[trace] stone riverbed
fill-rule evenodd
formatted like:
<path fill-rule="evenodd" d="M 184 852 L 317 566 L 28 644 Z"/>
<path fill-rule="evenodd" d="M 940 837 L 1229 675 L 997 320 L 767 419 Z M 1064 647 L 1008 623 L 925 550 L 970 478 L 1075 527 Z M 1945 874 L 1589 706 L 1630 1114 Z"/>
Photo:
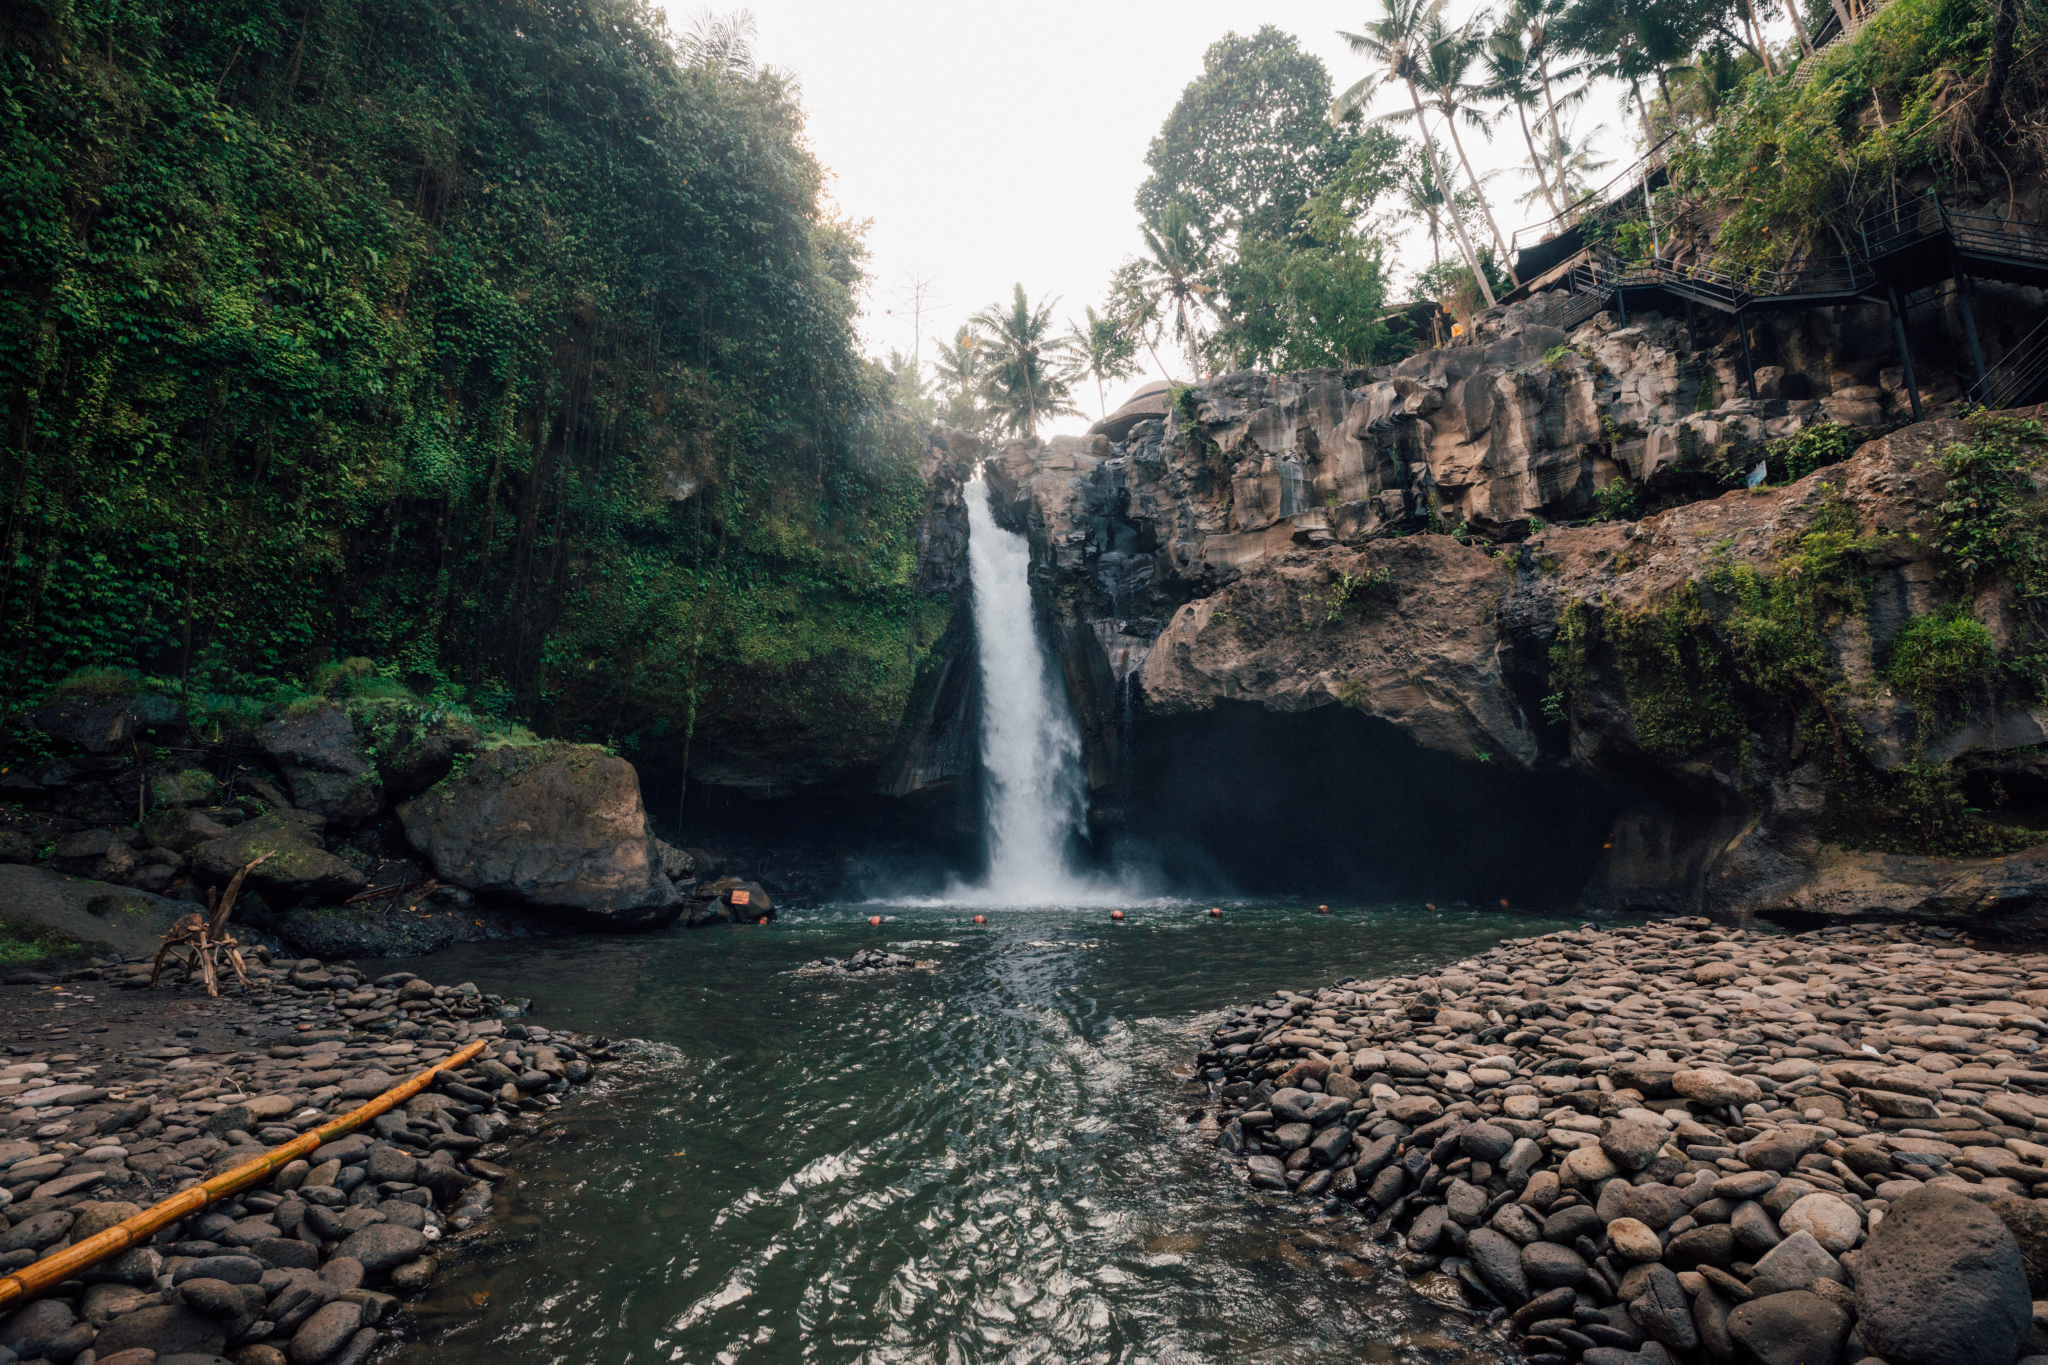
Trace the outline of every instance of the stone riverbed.
<path fill-rule="evenodd" d="M 2048 1287 L 2048 1021 L 2048 956 L 1983 949 L 1940 932 L 1842 927 L 1797 936 L 1759 935 L 1697 919 L 1520 938 L 1431 973 L 1278 994 L 1223 1019 L 1198 1058 L 1221 1106 L 1205 1120 L 1252 1185 L 1362 1219 L 1424 1292 L 1490 1313 L 1533 1365 L 1671 1365 L 1672 1361 L 1787 1365 L 2005 1365 L 2043 1349 Z"/>
<path fill-rule="evenodd" d="M 102 960 L 58 979 L 18 973 L 0 988 L 0 1273 L 19 1269 L 353 1109 L 482 1037 L 484 1052 L 398 1107 L 243 1192 L 0 1318 L 0 1364 L 85 1365 L 358 1365 L 394 1340 L 398 1304 L 432 1282 L 450 1248 L 488 1222 L 507 1147 L 538 1133 L 569 1088 L 590 1082 L 616 1054 L 605 1042 L 525 1023 L 528 1004 L 403 972 L 373 976 L 352 963 L 251 961 L 249 989 L 232 985 L 215 1000 L 175 969 L 149 990 L 149 965 Z"/>

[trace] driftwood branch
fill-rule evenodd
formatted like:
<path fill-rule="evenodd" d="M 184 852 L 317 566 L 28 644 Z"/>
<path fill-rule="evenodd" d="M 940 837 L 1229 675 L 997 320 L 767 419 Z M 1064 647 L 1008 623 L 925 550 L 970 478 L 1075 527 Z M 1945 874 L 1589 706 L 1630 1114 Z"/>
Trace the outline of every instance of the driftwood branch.
<path fill-rule="evenodd" d="M 245 961 L 240 953 L 238 941 L 225 932 L 237 897 L 247 874 L 274 855 L 266 852 L 237 870 L 223 894 L 209 888 L 206 914 L 193 913 L 182 918 L 164 935 L 155 957 L 149 986 L 157 986 L 167 957 L 176 959 L 184 968 L 188 982 L 196 968 L 204 980 L 209 996 L 219 996 L 219 965 L 225 962 L 245 989 L 248 985 Z"/>

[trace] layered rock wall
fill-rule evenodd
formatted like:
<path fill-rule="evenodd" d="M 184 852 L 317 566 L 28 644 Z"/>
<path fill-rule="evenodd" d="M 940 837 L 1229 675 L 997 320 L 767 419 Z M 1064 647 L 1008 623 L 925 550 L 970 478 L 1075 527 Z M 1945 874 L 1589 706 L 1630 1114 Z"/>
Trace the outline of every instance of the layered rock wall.
<path fill-rule="evenodd" d="M 1973 875 L 1971 895 L 1942 897 L 1939 873 L 1834 843 L 1845 770 L 1816 753 L 1791 703 L 1730 719 L 1701 694 L 1694 743 L 1662 699 L 1607 634 L 1698 599 L 1701 632 L 1740 607 L 1713 586 L 1801 573 L 1800 539 L 1832 526 L 1852 543 L 1854 607 L 1834 612 L 1823 628 L 1829 724 L 1850 727 L 1859 772 L 1897 775 L 1948 763 L 1976 772 L 2048 737 L 2048 713 L 2024 688 L 1994 682 L 1953 715 L 1921 715 L 1882 678 L 1892 644 L 1906 624 L 1953 600 L 1932 543 L 1941 451 L 1972 433 L 1954 418 L 1904 426 L 1905 395 L 1844 366 L 1841 396 L 1748 399 L 1724 341 L 1663 318 L 1598 316 L 1572 334 L 1516 322 L 1511 312 L 1470 345 L 1427 352 L 1383 370 L 1227 376 L 1172 396 L 1163 417 L 1130 422 L 1118 443 L 1103 435 L 1010 445 L 989 464 L 999 517 L 1032 536 L 1037 584 L 1084 734 L 1098 822 L 1125 820 L 1132 739 L 1150 717 L 1198 715 L 1232 703 L 1278 712 L 1353 707 L 1450 762 L 1579 774 L 1618 810 L 1580 895 L 1588 905 L 1734 910 L 1901 911 L 1936 917 L 2005 917 L 2021 928 L 2048 889 L 2036 864 L 2008 857 Z M 1761 459 L 1783 479 L 1786 439 L 1824 420 L 1867 438 L 1852 459 L 1788 485 L 1724 492 L 1729 480 Z M 1963 605 L 2009 653 L 2032 637 L 2010 591 L 1987 590 Z M 1637 520 L 1587 518 L 1630 505 L 1666 508 Z M 1557 653 L 1562 631 L 1587 634 L 1583 657 Z"/>

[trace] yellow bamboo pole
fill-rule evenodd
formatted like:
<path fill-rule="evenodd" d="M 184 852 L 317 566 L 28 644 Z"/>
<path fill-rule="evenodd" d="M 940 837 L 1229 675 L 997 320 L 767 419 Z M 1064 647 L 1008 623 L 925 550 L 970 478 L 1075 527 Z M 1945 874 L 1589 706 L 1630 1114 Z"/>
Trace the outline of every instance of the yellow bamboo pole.
<path fill-rule="evenodd" d="M 197 1213 L 217 1201 L 255 1185 L 299 1157 L 356 1128 L 425 1089 L 439 1071 L 457 1069 L 483 1049 L 487 1040 L 480 1038 L 354 1110 L 221 1175 L 169 1197 L 146 1210 L 75 1245 L 44 1257 L 16 1273 L 0 1277 L 0 1314 L 21 1301 L 70 1279 L 104 1258 L 130 1249 L 166 1226 Z"/>

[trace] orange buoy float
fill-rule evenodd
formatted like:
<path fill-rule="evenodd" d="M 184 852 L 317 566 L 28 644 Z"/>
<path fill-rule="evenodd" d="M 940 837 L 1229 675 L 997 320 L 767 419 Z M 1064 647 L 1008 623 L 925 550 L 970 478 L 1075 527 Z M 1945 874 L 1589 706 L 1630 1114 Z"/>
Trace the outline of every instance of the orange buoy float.
<path fill-rule="evenodd" d="M 1510 901 L 1506 898 L 1500 898 L 1498 902 L 1500 908 L 1505 909 L 1510 908 Z"/>
<path fill-rule="evenodd" d="M 981 925 L 986 923 L 986 916 L 982 914 L 977 914 L 973 916 L 973 924 Z"/>
<path fill-rule="evenodd" d="M 1120 921 L 1124 919 L 1126 914 L 1121 910 L 1111 910 L 1111 916 L 1112 920 Z"/>
<path fill-rule="evenodd" d="M 1324 904 L 1319 904 L 1317 908 L 1317 913 L 1324 914 L 1330 913 L 1329 905 Z"/>
<path fill-rule="evenodd" d="M 878 915 L 868 917 L 870 926 L 879 926 L 882 922 L 882 918 Z"/>
<path fill-rule="evenodd" d="M 767 916 L 762 916 L 757 919 L 757 924 L 764 926 L 769 922 Z"/>
<path fill-rule="evenodd" d="M 1430 911 L 1436 911 L 1437 907 L 1434 903 L 1426 902 L 1425 904 L 1425 908 Z"/>
<path fill-rule="evenodd" d="M 1221 918 L 1223 913 L 1219 907 L 1212 907 L 1208 912 L 1209 916 L 1213 918 Z"/>

